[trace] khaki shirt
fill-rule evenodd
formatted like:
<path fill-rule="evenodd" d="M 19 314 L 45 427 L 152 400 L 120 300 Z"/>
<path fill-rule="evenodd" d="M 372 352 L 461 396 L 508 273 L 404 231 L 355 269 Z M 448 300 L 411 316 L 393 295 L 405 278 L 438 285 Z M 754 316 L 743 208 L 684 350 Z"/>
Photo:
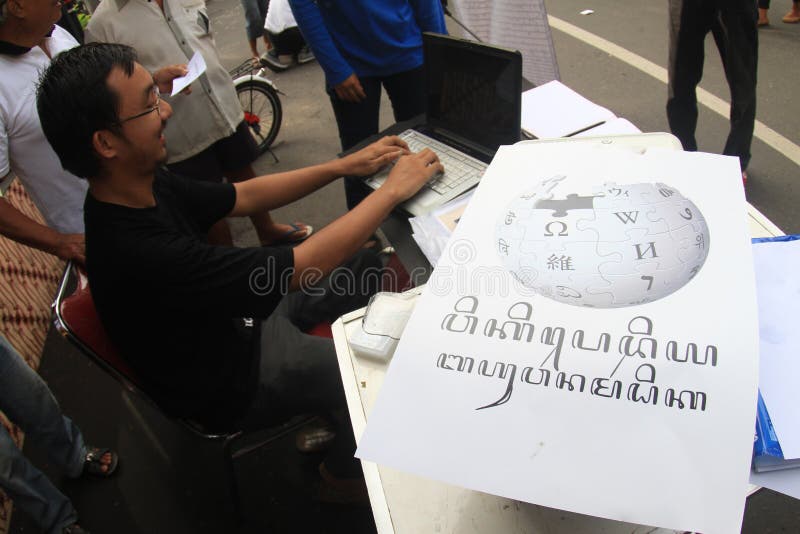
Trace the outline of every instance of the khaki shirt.
<path fill-rule="evenodd" d="M 174 112 L 166 127 L 165 136 L 167 140 L 168 163 L 180 162 L 200 152 L 219 140 L 231 135 L 243 118 L 243 112 L 228 72 L 221 65 L 203 0 L 165 0 L 163 13 L 156 1 L 136 0 L 103 0 L 91 18 L 86 34 L 87 43 L 93 41 L 126 44 L 137 50 L 139 63 L 152 72 L 171 64 L 188 63 L 195 51 L 201 52 L 207 66 L 206 72 L 192 84 L 192 94 L 164 98 L 172 105 Z"/>

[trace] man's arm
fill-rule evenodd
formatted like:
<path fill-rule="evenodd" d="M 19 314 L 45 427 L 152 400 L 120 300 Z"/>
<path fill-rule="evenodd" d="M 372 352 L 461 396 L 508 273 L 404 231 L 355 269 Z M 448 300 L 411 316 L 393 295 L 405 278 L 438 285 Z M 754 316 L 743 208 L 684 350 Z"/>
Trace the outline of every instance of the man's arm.
<path fill-rule="evenodd" d="M 428 148 L 418 153 L 407 155 L 400 158 L 383 185 L 346 214 L 313 235 L 294 249 L 294 271 L 290 284 L 290 289 L 295 290 L 318 281 L 320 275 L 328 274 L 335 268 L 343 263 L 356 252 L 396 206 L 412 196 L 435 174 L 444 170 L 435 153 Z"/>
<path fill-rule="evenodd" d="M 431 32 L 443 34 L 447 34 L 442 5 L 440 0 L 408 0 L 413 9 L 415 14 L 415 19 L 421 32 Z"/>
<path fill-rule="evenodd" d="M 311 167 L 259 177 L 234 184 L 236 191 L 236 202 L 229 216 L 249 216 L 283 206 L 304 197 L 336 179 L 343 176 L 366 176 L 374 173 L 387 164 L 408 153 L 408 145 L 397 136 L 388 136 L 349 156 Z"/>
<path fill-rule="evenodd" d="M 337 86 L 355 76 L 352 68 L 338 50 L 328 30 L 316 1 L 312 0 L 288 0 L 296 21 L 307 43 L 312 49 L 318 62 L 325 72 L 327 81 L 331 86 Z"/>
<path fill-rule="evenodd" d="M 57 256 L 65 260 L 75 260 L 82 264 L 85 262 L 84 234 L 63 234 L 53 229 L 43 225 L 31 219 L 15 208 L 4 199 L 0 198 L 0 233 L 8 238 L 18 242 Z"/>

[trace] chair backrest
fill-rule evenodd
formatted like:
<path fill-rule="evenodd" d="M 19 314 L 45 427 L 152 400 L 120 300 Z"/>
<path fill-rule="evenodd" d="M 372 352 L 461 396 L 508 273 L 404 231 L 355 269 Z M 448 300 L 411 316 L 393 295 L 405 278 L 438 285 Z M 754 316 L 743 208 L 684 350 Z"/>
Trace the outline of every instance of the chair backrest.
<path fill-rule="evenodd" d="M 138 390 L 141 394 L 141 382 L 127 362 L 122 357 L 106 333 L 97 313 L 89 287 L 87 275 L 83 269 L 72 262 L 68 262 L 52 306 L 55 326 L 58 332 L 74 344 L 97 364 L 119 381 L 129 390 Z"/>
<path fill-rule="evenodd" d="M 81 267 L 70 261 L 67 265 L 52 306 L 54 325 L 57 331 L 114 378 L 127 390 L 142 398 L 161 411 L 160 407 L 148 393 L 141 380 L 121 355 L 108 336 L 98 316 L 90 290 L 87 275 Z M 194 433 L 208 439 L 233 439 L 242 433 L 237 430 L 222 433 L 208 430 L 196 421 L 172 417 Z"/>

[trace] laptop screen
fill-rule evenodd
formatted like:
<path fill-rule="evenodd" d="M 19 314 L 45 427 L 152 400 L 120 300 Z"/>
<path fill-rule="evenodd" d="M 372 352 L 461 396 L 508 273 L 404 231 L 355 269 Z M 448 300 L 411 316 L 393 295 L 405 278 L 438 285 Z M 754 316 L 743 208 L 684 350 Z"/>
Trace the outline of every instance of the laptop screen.
<path fill-rule="evenodd" d="M 427 101 L 427 124 L 435 130 L 446 130 L 482 147 L 491 155 L 503 144 L 512 144 L 520 140 L 521 90 L 521 56 L 519 52 L 438 34 L 424 33 L 423 38 L 425 65 Z"/>

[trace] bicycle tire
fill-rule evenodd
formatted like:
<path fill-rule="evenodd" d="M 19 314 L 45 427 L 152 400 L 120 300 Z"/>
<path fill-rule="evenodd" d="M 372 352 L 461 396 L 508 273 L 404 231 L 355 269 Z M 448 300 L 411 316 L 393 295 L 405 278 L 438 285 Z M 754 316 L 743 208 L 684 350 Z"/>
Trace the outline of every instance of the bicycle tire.
<path fill-rule="evenodd" d="M 248 79 L 235 84 L 237 96 L 245 116 L 245 121 L 256 142 L 259 154 L 263 153 L 271 146 L 278 134 L 282 120 L 282 107 L 278 93 L 271 85 L 257 79 Z"/>

